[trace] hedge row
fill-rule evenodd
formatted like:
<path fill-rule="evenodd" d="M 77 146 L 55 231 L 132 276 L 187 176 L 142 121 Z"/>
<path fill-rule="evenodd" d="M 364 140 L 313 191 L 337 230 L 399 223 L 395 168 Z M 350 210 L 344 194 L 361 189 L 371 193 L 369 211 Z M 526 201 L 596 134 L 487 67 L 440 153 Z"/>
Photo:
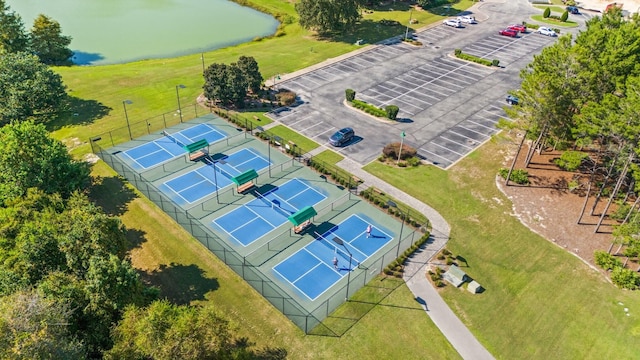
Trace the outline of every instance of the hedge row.
<path fill-rule="evenodd" d="M 463 53 L 460 49 L 456 49 L 454 53 L 456 57 L 465 60 L 470 61 L 484 65 L 489 66 L 498 66 L 499 64 L 499 60 L 495 59 L 491 61 L 486 59 L 480 58 L 479 57 L 468 54 Z"/>
<path fill-rule="evenodd" d="M 369 114 L 379 117 L 387 117 L 387 115 L 386 111 L 366 102 L 359 100 L 354 99 L 351 103 L 355 108 L 362 110 Z"/>
<path fill-rule="evenodd" d="M 320 173 L 328 176 L 335 182 L 349 189 L 353 189 L 357 187 L 362 181 L 357 179 L 351 174 L 334 165 L 320 161 L 319 161 L 312 158 L 308 160 L 308 165 Z"/>
<path fill-rule="evenodd" d="M 404 272 L 403 265 L 406 260 L 410 256 L 423 245 L 426 243 L 431 233 L 427 232 L 419 239 L 412 246 L 406 250 L 395 260 L 385 267 L 383 271 L 384 274 L 395 277 L 402 278 L 403 272 Z"/>

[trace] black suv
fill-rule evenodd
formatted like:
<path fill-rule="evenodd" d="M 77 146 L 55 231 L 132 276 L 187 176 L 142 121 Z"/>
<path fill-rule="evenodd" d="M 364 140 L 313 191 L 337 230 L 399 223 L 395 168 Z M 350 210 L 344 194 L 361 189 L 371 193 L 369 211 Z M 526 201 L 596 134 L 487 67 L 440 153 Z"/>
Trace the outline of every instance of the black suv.
<path fill-rule="evenodd" d="M 329 143 L 334 146 L 342 146 L 353 138 L 355 134 L 354 130 L 351 128 L 343 128 L 332 135 L 329 140 Z"/>
<path fill-rule="evenodd" d="M 575 6 L 567 6 L 566 9 L 569 13 L 574 14 L 579 14 L 579 9 Z"/>

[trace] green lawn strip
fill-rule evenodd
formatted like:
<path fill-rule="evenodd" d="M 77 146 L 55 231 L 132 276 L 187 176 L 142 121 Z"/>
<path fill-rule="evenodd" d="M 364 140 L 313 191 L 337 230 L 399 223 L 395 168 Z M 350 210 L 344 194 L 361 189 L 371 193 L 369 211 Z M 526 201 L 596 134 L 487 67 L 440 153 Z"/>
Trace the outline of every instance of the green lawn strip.
<path fill-rule="evenodd" d="M 541 22 L 549 25 L 552 27 L 577 27 L 579 23 L 569 20 L 563 22 L 548 18 L 544 18 L 543 15 L 534 15 L 530 17 L 535 21 Z"/>
<path fill-rule="evenodd" d="M 302 154 L 306 153 L 320 146 L 314 141 L 299 134 L 287 127 L 282 125 L 278 125 L 268 130 L 269 134 L 278 136 L 282 139 L 281 142 L 283 146 L 290 141 L 296 144 L 297 147 L 300 148 Z"/>
<path fill-rule="evenodd" d="M 103 162 L 99 162 L 92 171 L 97 183 L 92 189 L 92 197 L 110 213 L 120 215 L 127 228 L 132 247 L 129 254 L 132 262 L 147 282 L 160 287 L 161 295 L 177 303 L 209 303 L 220 309 L 238 327 L 240 334 L 246 336 L 258 346 L 282 347 L 288 350 L 290 359 L 328 358 L 352 359 L 369 357 L 373 354 L 380 358 L 393 358 L 399 354 L 406 358 L 419 358 L 458 359 L 458 355 L 420 307 L 402 281 L 380 277 L 376 278 L 353 296 L 354 302 L 345 303 L 334 313 L 334 319 L 340 316 L 349 317 L 346 333 L 341 337 L 307 336 L 226 265 L 205 248 L 154 204 L 129 187 Z"/>
<path fill-rule="evenodd" d="M 314 156 L 314 159 L 321 161 L 328 164 L 334 165 L 343 160 L 344 158 L 343 156 L 333 151 L 330 150 L 326 150 Z"/>
<path fill-rule="evenodd" d="M 495 186 L 495 175 L 504 156 L 504 148 L 491 141 L 447 172 L 434 167 L 396 168 L 375 162 L 367 166 L 366 170 L 432 206 L 442 214 L 451 226 L 451 237 L 447 246 L 454 254 L 464 256 L 470 265 L 463 270 L 487 289 L 482 295 L 475 295 L 448 286 L 442 294 L 447 302 L 491 353 L 500 358 L 577 358 L 582 359 L 633 358 L 640 348 L 640 323 L 637 316 L 624 316 L 623 307 L 640 310 L 640 292 L 623 291 L 606 282 L 603 276 L 590 268 L 570 254 L 530 231 L 510 214 L 512 205 Z"/>

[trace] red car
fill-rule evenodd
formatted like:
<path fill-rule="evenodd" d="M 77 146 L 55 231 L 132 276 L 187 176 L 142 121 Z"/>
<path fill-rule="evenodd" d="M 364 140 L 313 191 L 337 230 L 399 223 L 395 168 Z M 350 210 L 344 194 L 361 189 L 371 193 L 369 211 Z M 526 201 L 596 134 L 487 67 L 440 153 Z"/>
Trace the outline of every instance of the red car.
<path fill-rule="evenodd" d="M 526 26 L 525 25 L 517 24 L 513 24 L 511 25 L 510 25 L 506 28 L 510 29 L 521 32 L 521 33 L 525 33 L 527 30 Z"/>
<path fill-rule="evenodd" d="M 507 28 L 499 31 L 499 34 L 504 36 L 517 37 L 518 33 L 518 31 L 511 29 Z"/>

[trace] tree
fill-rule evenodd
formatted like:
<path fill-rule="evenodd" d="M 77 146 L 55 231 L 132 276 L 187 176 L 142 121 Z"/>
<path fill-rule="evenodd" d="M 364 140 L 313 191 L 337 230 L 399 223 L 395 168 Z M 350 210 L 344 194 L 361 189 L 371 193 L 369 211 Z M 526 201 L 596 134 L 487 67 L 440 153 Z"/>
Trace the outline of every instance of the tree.
<path fill-rule="evenodd" d="M 545 9 L 543 13 L 543 18 L 547 18 L 549 17 L 551 13 L 551 9 L 549 7 L 545 8 Z"/>
<path fill-rule="evenodd" d="M 4 0 L 0 0 L 0 55 L 4 55 L 14 53 L 27 51 L 29 47 L 29 37 L 24 29 L 24 25 L 20 16 L 13 11 L 12 12 Z"/>
<path fill-rule="evenodd" d="M 36 56 L 25 53 L 11 53 L 0 56 L 0 106 L 0 126 L 4 125 L 13 120 L 23 121 L 32 117 L 42 122 L 46 121 L 66 105 L 67 96 L 61 76 L 56 73 L 40 62 Z"/>
<path fill-rule="evenodd" d="M 211 306 L 199 307 L 173 305 L 166 301 L 156 301 L 147 308 L 143 309 L 132 306 L 128 307 L 119 323 L 113 332 L 114 346 L 106 355 L 106 359 L 153 359 L 157 360 L 174 359 L 286 359 L 286 352 L 282 349 L 266 349 L 255 351 L 250 348 L 250 343 L 244 338 L 237 337 L 236 330 L 222 315 Z"/>
<path fill-rule="evenodd" d="M 84 346 L 68 330 L 70 314 L 72 312 L 66 304 L 51 299 L 47 299 L 33 292 L 20 292 L 11 296 L 0 298 L 0 351 L 3 359 L 85 359 Z"/>
<path fill-rule="evenodd" d="M 327 34 L 352 27 L 361 17 L 360 8 L 364 2 L 361 0 L 302 0 L 296 4 L 295 8 L 298 13 L 300 25 L 306 29 L 314 30 L 321 34 Z"/>
<path fill-rule="evenodd" d="M 248 83 L 241 69 L 234 63 L 229 65 L 213 63 L 205 71 L 205 83 L 203 87 L 205 96 L 210 100 L 218 101 L 224 105 L 235 104 L 242 107 L 247 90 Z"/>
<path fill-rule="evenodd" d="M 71 42 L 71 37 L 62 35 L 60 24 L 56 21 L 42 14 L 40 14 L 34 21 L 33 27 L 31 30 L 31 51 L 39 57 L 41 62 L 48 64 L 61 64 L 66 62 L 74 53 L 68 48 Z"/>
<path fill-rule="evenodd" d="M 264 80 L 259 70 L 258 62 L 252 57 L 240 56 L 238 60 L 237 65 L 240 69 L 244 77 L 248 84 L 248 88 L 255 94 L 259 91 L 263 81 Z"/>
<path fill-rule="evenodd" d="M 0 128 L 0 203 L 12 198 L 24 195 L 29 188 L 35 187 L 49 194 L 58 193 L 65 197 L 69 197 L 73 191 L 81 189 L 88 183 L 89 175 L 89 168 L 88 164 L 74 160 L 67 151 L 66 147 L 59 141 L 51 138 L 43 125 L 28 121 L 13 123 Z"/>

